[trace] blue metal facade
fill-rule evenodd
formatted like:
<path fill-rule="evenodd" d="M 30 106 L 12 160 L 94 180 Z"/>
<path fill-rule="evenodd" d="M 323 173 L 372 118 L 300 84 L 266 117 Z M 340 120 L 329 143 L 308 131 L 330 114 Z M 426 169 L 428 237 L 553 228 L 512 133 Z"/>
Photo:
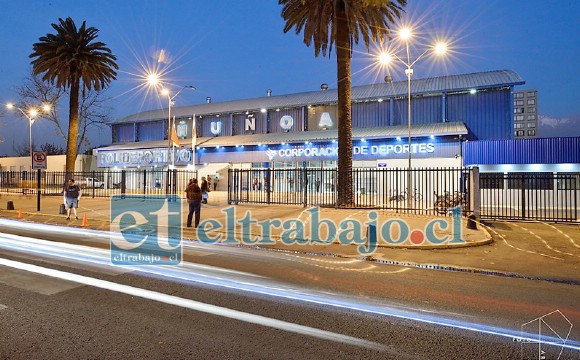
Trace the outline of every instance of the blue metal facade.
<path fill-rule="evenodd" d="M 511 88 L 504 88 L 491 90 L 479 91 L 474 94 L 467 92 L 452 94 L 447 94 L 447 120 L 452 122 L 461 121 L 467 125 L 475 139 L 486 140 L 513 139 L 513 104 Z"/>
<path fill-rule="evenodd" d="M 513 139 L 513 103 L 512 92 L 513 86 L 525 83 L 514 71 L 502 70 L 480 73 L 449 76 L 426 79 L 418 79 L 411 82 L 411 92 L 412 126 L 446 122 L 463 122 L 469 130 L 468 139 L 481 140 Z M 325 128 L 335 129 L 338 121 L 336 112 L 337 90 L 320 91 L 196 105 L 171 109 L 178 121 L 197 114 L 197 137 L 210 137 L 287 132 L 299 132 L 320 130 L 320 117 L 322 112 L 328 112 L 333 125 Z M 408 100 L 406 96 L 407 81 L 375 85 L 352 87 L 352 114 L 353 128 L 368 128 L 380 126 L 408 126 Z M 112 123 L 114 143 L 141 142 L 165 139 L 166 111 L 162 109 L 133 115 Z M 292 116 L 293 124 L 290 129 L 284 129 L 280 124 L 280 118 L 285 115 Z M 247 130 L 248 115 L 254 116 L 255 130 Z"/>
<path fill-rule="evenodd" d="M 467 142 L 463 144 L 463 148 L 464 164 L 468 166 L 475 165 L 523 164 L 571 164 L 580 163 L 580 137 L 572 137 L 570 138 L 542 138 L 534 139 L 482 141 Z"/>

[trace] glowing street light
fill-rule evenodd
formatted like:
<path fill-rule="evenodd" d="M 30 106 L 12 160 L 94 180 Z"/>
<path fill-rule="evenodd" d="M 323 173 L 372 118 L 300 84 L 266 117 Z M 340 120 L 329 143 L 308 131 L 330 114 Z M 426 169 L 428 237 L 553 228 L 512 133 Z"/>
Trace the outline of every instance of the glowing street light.
<path fill-rule="evenodd" d="M 31 161 L 31 169 L 32 171 L 33 161 L 32 154 L 33 156 L 32 133 L 32 124 L 34 123 L 35 119 L 40 113 L 38 109 L 34 108 L 30 108 L 25 110 L 11 103 L 6 104 L 7 109 L 17 109 L 28 119 L 29 123 L 29 149 Z M 47 104 L 43 104 L 41 108 L 43 112 L 47 113 L 51 110 L 51 106 Z"/>
<path fill-rule="evenodd" d="M 412 166 L 411 143 L 411 77 L 413 74 L 413 66 L 424 56 L 429 53 L 432 53 L 441 56 L 447 53 L 447 44 L 442 42 L 436 44 L 425 49 L 418 57 L 413 60 L 411 59 L 410 42 L 412 39 L 412 32 L 410 28 L 402 28 L 398 34 L 400 39 L 405 42 L 406 53 L 406 57 L 401 58 L 396 53 L 386 53 L 384 52 L 379 55 L 379 62 L 384 65 L 386 65 L 396 60 L 406 66 L 405 73 L 407 80 L 408 114 L 408 161 L 407 184 L 407 207 L 411 209 L 412 203 L 412 183 L 411 170 Z"/>
<path fill-rule="evenodd" d="M 171 108 L 174 100 L 183 90 L 188 89 L 196 90 L 195 86 L 187 85 L 183 87 L 172 96 L 168 88 L 163 88 L 161 91 L 161 95 L 168 97 L 168 122 L 167 126 L 168 132 L 167 131 L 168 141 L 168 168 L 169 166 L 169 159 L 171 158 L 171 167 L 175 166 L 174 165 L 174 157 L 175 156 L 171 157 L 172 150 L 172 141 L 171 137 L 172 133 L 171 112 Z"/>

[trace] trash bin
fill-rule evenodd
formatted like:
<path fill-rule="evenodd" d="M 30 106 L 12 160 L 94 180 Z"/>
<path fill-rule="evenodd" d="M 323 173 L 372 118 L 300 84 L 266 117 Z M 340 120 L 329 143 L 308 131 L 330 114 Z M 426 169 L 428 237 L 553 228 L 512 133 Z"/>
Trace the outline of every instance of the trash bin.
<path fill-rule="evenodd" d="M 66 214 L 66 209 L 64 204 L 60 204 L 60 207 L 59 214 Z"/>
<path fill-rule="evenodd" d="M 15 210 L 14 206 L 13 201 L 8 201 L 7 204 L 7 210 Z"/>

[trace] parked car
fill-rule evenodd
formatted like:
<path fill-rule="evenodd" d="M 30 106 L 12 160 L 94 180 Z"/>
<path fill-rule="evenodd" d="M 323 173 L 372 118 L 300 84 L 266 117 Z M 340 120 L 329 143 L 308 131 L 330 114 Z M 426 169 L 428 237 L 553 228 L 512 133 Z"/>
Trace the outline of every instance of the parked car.
<path fill-rule="evenodd" d="M 83 178 L 78 181 L 78 185 L 82 188 L 104 188 L 104 182 L 95 178 Z"/>

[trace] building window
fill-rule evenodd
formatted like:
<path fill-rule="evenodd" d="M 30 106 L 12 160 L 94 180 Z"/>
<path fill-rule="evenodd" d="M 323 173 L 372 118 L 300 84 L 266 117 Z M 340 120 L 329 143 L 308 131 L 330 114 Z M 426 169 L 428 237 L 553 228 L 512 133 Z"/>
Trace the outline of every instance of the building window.
<path fill-rule="evenodd" d="M 536 134 L 535 130 L 528 130 L 528 136 L 535 136 Z"/>
<path fill-rule="evenodd" d="M 534 121 L 536 120 L 536 116 L 533 114 L 529 115 L 527 115 L 527 120 L 530 121 Z"/>
<path fill-rule="evenodd" d="M 580 188 L 580 174 L 560 174 L 560 173 L 556 176 L 557 178 L 557 189 L 560 190 L 579 190 Z"/>
<path fill-rule="evenodd" d="M 524 113 L 524 108 L 514 108 L 514 113 L 516 114 L 520 114 Z"/>
<path fill-rule="evenodd" d="M 522 106 L 524 105 L 524 101 L 522 100 L 516 100 L 515 102 L 514 100 L 514 105 L 517 106 Z"/>
<path fill-rule="evenodd" d="M 533 122 L 529 122 L 531 123 L 527 123 L 527 127 L 530 128 L 535 128 L 536 126 L 537 125 Z"/>
<path fill-rule="evenodd" d="M 535 97 L 535 92 L 527 92 L 527 97 Z"/>
<path fill-rule="evenodd" d="M 518 173 L 514 172 L 507 175 L 507 189 L 519 189 L 542 190 L 553 190 L 554 186 L 554 175 L 551 173 Z"/>
<path fill-rule="evenodd" d="M 535 113 L 536 111 L 537 110 L 533 107 L 528 107 L 528 113 Z"/>
<path fill-rule="evenodd" d="M 480 173 L 480 189 L 504 189 L 504 173 Z"/>
<path fill-rule="evenodd" d="M 523 137 L 525 133 L 524 134 L 524 130 L 518 130 L 514 132 L 516 137 Z"/>
<path fill-rule="evenodd" d="M 514 98 L 523 98 L 524 96 L 524 94 L 520 92 L 521 93 L 516 93 L 514 94 Z"/>
<path fill-rule="evenodd" d="M 524 116 L 522 115 L 516 115 L 515 117 L 515 121 L 524 121 Z"/>
<path fill-rule="evenodd" d="M 535 99 L 528 99 L 527 101 L 527 105 L 535 105 Z"/>
<path fill-rule="evenodd" d="M 524 128 L 524 124 L 522 123 L 517 123 L 515 124 L 514 125 L 514 129 L 520 129 Z"/>

